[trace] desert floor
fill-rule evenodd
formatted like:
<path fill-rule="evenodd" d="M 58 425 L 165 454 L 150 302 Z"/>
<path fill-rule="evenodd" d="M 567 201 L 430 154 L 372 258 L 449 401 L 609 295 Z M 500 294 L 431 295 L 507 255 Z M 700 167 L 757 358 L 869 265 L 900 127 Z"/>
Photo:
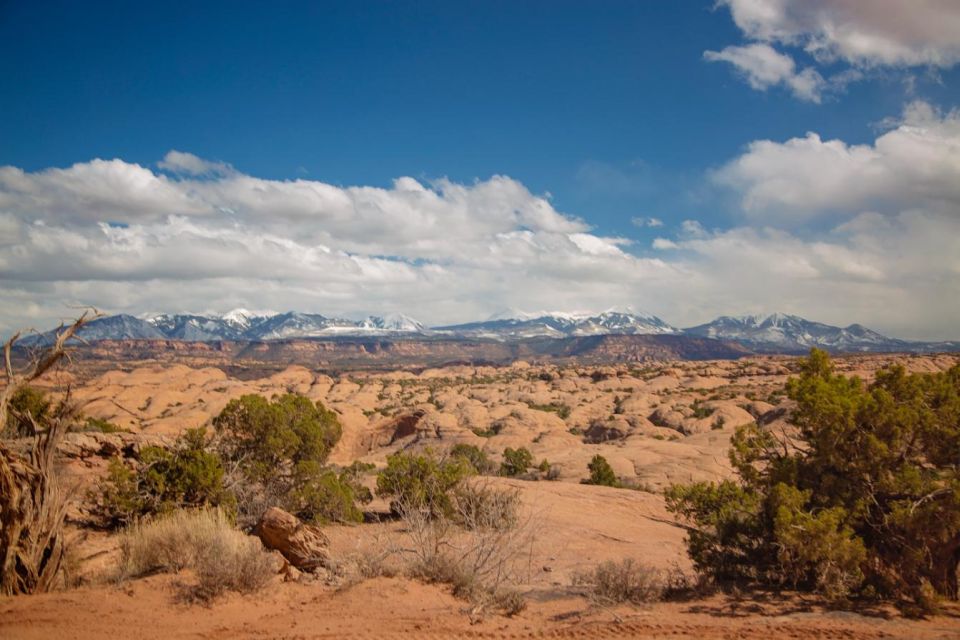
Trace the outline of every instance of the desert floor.
<path fill-rule="evenodd" d="M 214 638 L 443 637 L 912 638 L 960 638 L 960 608 L 927 620 L 908 620 L 891 607 L 855 612 L 827 609 L 815 599 L 794 594 L 747 593 L 643 606 L 600 606 L 572 582 L 574 575 L 607 560 L 634 558 L 662 571 L 692 572 L 684 547 L 684 531 L 667 512 L 659 490 L 674 482 L 718 479 L 730 475 L 726 451 L 734 427 L 756 420 L 770 429 L 789 429 L 784 419 L 790 405 L 781 391 L 797 360 L 771 357 L 736 361 L 680 362 L 613 367 L 542 367 L 520 363 L 504 368 L 457 367 L 410 372 L 344 374 L 334 377 L 298 366 L 265 378 L 236 380 L 216 369 L 166 365 L 111 372 L 74 383 L 74 393 L 89 415 L 109 420 L 134 432 L 112 436 L 73 433 L 64 449 L 67 473 L 80 487 L 93 485 L 102 476 L 108 460 L 127 440 L 167 441 L 187 428 L 205 425 L 231 399 L 246 393 L 302 393 L 336 410 L 345 432 L 331 459 L 342 465 L 358 459 L 382 465 L 389 454 L 402 449 L 446 448 L 461 442 L 476 444 L 497 461 L 504 448 L 524 446 L 555 467 L 558 481 L 493 478 L 484 481 L 520 492 L 532 538 L 517 582 L 529 605 L 512 618 L 472 609 L 447 588 L 400 577 L 377 577 L 362 581 L 327 579 L 285 581 L 279 576 L 255 596 L 228 595 L 208 605 L 186 602 L 181 594 L 193 578 L 188 573 L 115 583 L 109 578 L 118 554 L 115 537 L 89 528 L 82 507 L 71 510 L 70 521 L 80 563 L 78 587 L 45 595 L 0 599 L 0 638 Z M 332 557 L 347 562 L 384 548 L 402 547 L 405 533 L 397 521 L 326 528 Z M 597 452 L 606 457 L 618 474 L 641 490 L 582 485 L 587 463 Z M 864 356 L 837 360 L 840 368 L 867 378 L 893 358 Z M 957 362 L 955 356 L 906 357 L 901 360 L 911 370 L 942 370 Z"/>

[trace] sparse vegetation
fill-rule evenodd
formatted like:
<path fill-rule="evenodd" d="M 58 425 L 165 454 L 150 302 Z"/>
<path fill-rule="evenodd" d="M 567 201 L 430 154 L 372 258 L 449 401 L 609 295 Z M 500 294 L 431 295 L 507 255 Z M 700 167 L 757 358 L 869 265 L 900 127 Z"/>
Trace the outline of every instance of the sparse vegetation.
<path fill-rule="evenodd" d="M 222 506 L 232 513 L 235 507 L 235 498 L 224 486 L 224 468 L 219 456 L 207 450 L 206 432 L 202 429 L 186 430 L 171 449 L 155 446 L 145 447 L 140 454 L 140 464 L 134 469 L 128 468 L 118 457 L 111 460 L 106 481 L 101 485 L 97 502 L 99 515 L 107 525 L 114 526 L 129 524 L 141 517 L 189 507 Z"/>
<path fill-rule="evenodd" d="M 615 487 L 621 486 L 620 482 L 612 468 L 603 456 L 598 454 L 593 457 L 588 465 L 588 469 L 590 473 L 590 477 L 582 482 L 588 484 Z"/>
<path fill-rule="evenodd" d="M 389 456 L 387 460 L 387 467 L 378 474 L 376 491 L 378 495 L 391 498 L 394 511 L 399 512 L 400 507 L 407 510 L 421 509 L 431 517 L 451 517 L 454 509 L 453 492 L 460 484 L 462 480 L 475 472 L 470 462 L 461 456 L 439 457 L 430 449 L 421 454 L 406 453 L 402 452 Z"/>
<path fill-rule="evenodd" d="M 474 604 L 473 615 L 479 615 L 485 610 L 495 610 L 506 615 L 513 615 L 525 608 L 526 603 L 514 587 L 525 568 L 523 560 L 529 556 L 536 532 L 533 518 L 519 515 L 517 493 L 497 490 L 485 485 L 472 488 L 472 498 L 454 501 L 452 512 L 432 517 L 426 510 L 416 506 L 410 507 L 401 502 L 397 507 L 405 526 L 407 538 L 408 574 L 423 580 L 451 584 L 455 596 L 468 600 Z"/>
<path fill-rule="evenodd" d="M 710 417 L 715 412 L 715 408 L 703 404 L 697 401 L 692 404 L 692 417 L 699 419 L 704 419 Z"/>
<path fill-rule="evenodd" d="M 12 394 L 6 409 L 7 415 L 5 428 L 1 435 L 5 437 L 28 437 L 33 436 L 36 430 L 46 430 L 48 417 L 51 411 L 51 402 L 44 391 L 30 386 L 24 386 Z"/>
<path fill-rule="evenodd" d="M 213 422 L 221 438 L 218 448 L 225 460 L 236 465 L 238 477 L 232 478 L 230 484 L 237 494 L 240 519 L 247 524 L 252 524 L 267 507 L 277 505 L 309 522 L 361 522 L 364 516 L 357 504 L 371 501 L 371 493 L 357 482 L 357 468 L 341 474 L 325 466 L 329 453 L 341 437 L 342 428 L 335 412 L 302 396 L 288 394 L 269 400 L 259 395 L 246 395 L 229 403 Z"/>
<path fill-rule="evenodd" d="M 113 433 L 129 433 L 130 431 L 106 420 L 92 417 L 87 417 L 83 423 L 79 430 L 88 432 Z"/>
<path fill-rule="evenodd" d="M 293 507 L 298 516 L 305 520 L 316 523 L 334 522 L 349 523 L 359 523 L 363 521 L 363 513 L 358 504 L 370 503 L 372 496 L 369 490 L 357 482 L 354 475 L 349 471 L 338 473 L 331 469 L 322 469 L 315 463 L 301 463 L 292 486 L 285 502 Z"/>
<path fill-rule="evenodd" d="M 456 444 L 449 452 L 450 457 L 460 457 L 467 461 L 476 473 L 480 475 L 491 475 L 495 473 L 497 469 L 497 465 L 491 460 L 483 450 L 473 445 L 465 444 Z"/>
<path fill-rule="evenodd" d="M 571 410 L 568 405 L 560 403 L 538 404 L 530 402 L 528 404 L 529 408 L 534 410 L 554 413 L 559 417 L 564 420 L 568 418 Z"/>
<path fill-rule="evenodd" d="M 531 466 L 533 466 L 533 457 L 530 451 L 524 447 L 517 448 L 519 449 L 506 448 L 503 453 L 503 460 L 500 467 L 500 475 L 504 476 L 513 477 L 520 476 L 527 473 Z"/>

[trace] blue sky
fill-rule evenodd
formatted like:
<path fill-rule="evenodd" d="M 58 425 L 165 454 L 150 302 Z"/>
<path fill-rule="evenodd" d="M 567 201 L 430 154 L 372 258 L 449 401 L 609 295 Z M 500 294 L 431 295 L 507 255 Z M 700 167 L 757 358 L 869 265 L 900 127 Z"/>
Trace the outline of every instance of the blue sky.
<path fill-rule="evenodd" d="M 784 310 L 842 324 L 857 320 L 904 335 L 945 337 L 960 309 L 940 303 L 935 312 L 886 314 L 891 306 L 924 304 L 957 293 L 951 244 L 936 270 L 911 260 L 924 235 L 894 249 L 920 281 L 891 281 L 887 268 L 902 274 L 905 266 L 884 261 L 878 247 L 918 225 L 936 237 L 953 231 L 958 204 L 940 169 L 950 166 L 958 86 L 956 8 L 935 0 L 899 4 L 897 10 L 850 9 L 850 2 L 770 0 L 611 2 L 552 2 L 133 3 L 2 3 L 0 10 L 0 163 L 32 180 L 29 189 L 18 179 L 0 180 L 0 234 L 0 268 L 13 296 L 30 304 L 0 320 L 4 327 L 59 318 L 59 299 L 133 312 L 225 310 L 231 306 L 309 306 L 305 310 L 350 315 L 386 309 L 427 316 L 426 322 L 471 319 L 517 306 L 595 309 L 628 306 L 652 310 L 678 325 L 702 321 L 714 314 Z M 943 153 L 928 159 L 936 181 L 906 200 L 878 185 L 859 197 L 800 203 L 764 191 L 818 193 L 830 174 L 784 186 L 809 159 L 787 143 L 815 132 L 821 141 L 870 148 L 886 133 L 906 135 L 920 121 Z M 229 192 L 242 175 L 282 189 L 293 182 L 394 190 L 394 179 L 408 176 L 431 189 L 441 180 L 466 188 L 506 175 L 534 200 L 506 204 L 502 194 L 450 204 L 463 217 L 426 219 L 416 204 L 351 203 L 352 213 L 328 210 L 322 201 L 297 209 L 278 227 L 282 202 L 252 202 Z M 338 268 L 349 274 L 317 288 L 289 273 L 251 274 L 228 281 L 227 266 L 252 251 L 249 239 L 268 232 L 322 274 Z M 526 232 L 614 239 L 607 245 L 639 263 L 573 243 L 577 274 L 547 263 L 540 253 L 481 252 L 493 239 Z M 377 217 L 357 211 L 381 206 L 387 230 L 411 215 L 430 228 L 481 220 L 461 250 L 417 249 L 398 232 L 371 244 L 357 239 Z M 725 244 L 750 256 L 755 245 L 778 246 L 784 259 L 806 262 L 775 277 L 780 287 L 740 283 L 735 266 L 714 264 Z M 98 263 L 29 277 L 11 262 L 46 242 L 88 243 Z M 172 272 L 155 265 L 194 254 L 133 258 L 130 246 L 188 245 L 202 252 L 200 238 L 227 247 L 218 266 L 196 259 L 197 269 Z M 106 179 L 110 197 L 84 191 L 107 171 L 132 171 L 135 166 L 184 194 L 193 204 L 144 203 L 145 176 Z M 488 225 L 492 201 L 513 210 L 548 204 L 559 223 L 524 218 Z M 874 176 L 907 160 L 893 153 L 865 168 L 851 160 L 832 174 Z M 212 239 L 201 229 L 170 226 L 173 219 L 238 230 L 238 237 Z M 756 173 L 774 160 L 749 146 L 765 139 L 780 146 L 766 151 L 787 163 L 776 176 Z M 206 170 L 160 163 L 172 149 L 205 161 Z M 142 235 L 117 239 L 96 224 L 119 221 Z M 317 267 L 317 247 L 346 259 L 346 265 Z M 75 236 L 37 240 L 37 223 Z M 537 251 L 560 251 L 551 238 L 536 236 Z M 78 166 L 92 172 L 58 178 L 49 172 Z M 133 282 L 148 282 L 152 297 L 132 296 Z M 914 11 L 910 30 L 898 26 L 898 11 Z M 729 278 L 722 293 L 707 279 L 712 272 Z M 873 48 L 858 49 L 856 34 L 870 34 Z M 214 224 L 196 198 L 226 218 Z M 459 299 L 445 289 L 471 283 Z M 903 215 L 918 210 L 926 216 L 920 223 Z M 383 275 L 391 263 L 406 273 Z M 97 158 L 123 166 L 91 165 Z"/>

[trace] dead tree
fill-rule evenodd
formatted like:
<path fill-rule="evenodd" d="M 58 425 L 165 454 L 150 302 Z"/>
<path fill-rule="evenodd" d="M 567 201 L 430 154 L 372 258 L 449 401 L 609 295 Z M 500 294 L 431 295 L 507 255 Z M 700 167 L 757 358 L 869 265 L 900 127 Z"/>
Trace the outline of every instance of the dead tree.
<path fill-rule="evenodd" d="M 70 425 L 69 409 L 54 415 L 44 430 L 34 423 L 34 443 L 28 455 L 18 454 L 0 439 L 0 563 L 0 594 L 8 595 L 44 592 L 51 589 L 61 568 L 64 554 L 64 536 L 63 527 L 67 503 L 55 469 L 55 460 L 58 444 Z M 67 356 L 67 343 L 83 325 L 100 315 L 95 311 L 83 313 L 73 324 L 58 331 L 54 343 L 37 354 L 19 371 L 12 364 L 12 350 L 21 333 L 16 334 L 4 344 L 4 360 L 7 384 L 0 394 L 0 434 L 5 430 L 10 402 L 17 392 L 42 376 Z M 61 406 L 66 407 L 71 403 L 64 401 Z"/>

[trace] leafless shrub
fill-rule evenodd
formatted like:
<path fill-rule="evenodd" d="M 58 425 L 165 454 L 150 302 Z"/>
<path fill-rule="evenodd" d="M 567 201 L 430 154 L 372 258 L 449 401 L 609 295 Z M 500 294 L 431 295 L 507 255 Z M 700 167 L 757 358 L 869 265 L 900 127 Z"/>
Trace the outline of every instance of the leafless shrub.
<path fill-rule="evenodd" d="M 472 489 L 462 485 L 458 490 L 459 499 L 454 500 L 454 513 L 450 516 L 432 517 L 426 510 L 398 505 L 406 536 L 406 545 L 401 549 L 408 559 L 407 571 L 410 575 L 432 582 L 451 584 L 454 595 L 474 603 L 473 615 L 478 615 L 485 610 L 497 610 L 510 616 L 523 608 L 523 598 L 515 588 L 530 571 L 532 550 L 539 521 L 532 513 L 520 514 L 517 492 L 500 490 L 478 482 Z"/>
<path fill-rule="evenodd" d="M 599 564 L 593 570 L 574 575 L 574 585 L 588 587 L 592 596 L 600 602 L 609 604 L 618 603 L 642 604 L 662 600 L 666 587 L 664 578 L 658 570 L 629 558 L 617 562 L 606 561 Z"/>
<path fill-rule="evenodd" d="M 397 560 L 402 551 L 389 539 L 377 534 L 372 542 L 361 547 L 358 545 L 357 551 L 345 557 L 343 561 L 344 568 L 339 585 L 339 590 L 347 589 L 365 580 L 380 577 L 392 577 L 401 572 Z"/>
<path fill-rule="evenodd" d="M 261 588 L 275 573 L 273 559 L 264 550 L 259 540 L 235 530 L 227 518 L 220 510 L 198 510 L 194 511 L 177 511 L 167 516 L 131 525 L 121 536 L 121 556 L 120 579 L 136 577 L 159 572 L 177 572 L 189 568 L 196 571 L 200 583 L 189 594 L 198 599 L 210 599 L 228 590 L 251 592 Z"/>

